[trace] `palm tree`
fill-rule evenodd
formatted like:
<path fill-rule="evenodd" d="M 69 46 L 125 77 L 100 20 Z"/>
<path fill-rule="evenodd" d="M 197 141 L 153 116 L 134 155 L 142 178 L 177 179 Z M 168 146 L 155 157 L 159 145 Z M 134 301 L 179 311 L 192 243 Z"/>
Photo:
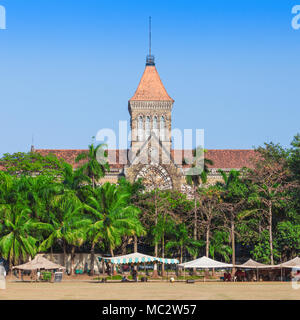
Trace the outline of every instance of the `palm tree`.
<path fill-rule="evenodd" d="M 15 191 L 18 195 L 20 200 L 31 209 L 32 216 L 37 219 L 47 219 L 47 208 L 53 196 L 61 191 L 62 188 L 54 180 L 52 176 L 43 175 L 39 175 L 35 177 L 27 176 L 22 176 L 16 179 Z"/>
<path fill-rule="evenodd" d="M 94 144 L 90 144 L 88 152 L 84 152 L 78 155 L 75 161 L 78 162 L 82 160 L 86 160 L 88 161 L 81 166 L 83 173 L 87 175 L 92 181 L 92 185 L 93 189 L 95 188 L 95 184 L 100 178 L 104 177 L 105 173 L 105 171 L 109 171 L 109 165 L 105 158 L 107 158 L 107 153 L 103 149 L 103 147 L 107 145 L 103 144 L 100 144 L 95 147 Z M 99 155 L 101 159 L 99 159 L 98 155 Z M 102 161 L 97 161 L 100 160 Z"/>
<path fill-rule="evenodd" d="M 207 176 L 209 171 L 208 166 L 213 164 L 212 160 L 204 158 L 204 153 L 207 151 L 198 146 L 197 148 L 193 150 L 193 155 L 194 159 L 191 164 L 191 168 L 187 171 L 186 181 L 193 189 L 194 211 L 194 227 L 193 236 L 195 241 L 197 241 L 198 220 L 197 211 L 198 211 L 197 204 L 197 189 L 203 184 L 207 183 Z M 202 167 L 203 164 L 203 169 Z"/>
<path fill-rule="evenodd" d="M 163 213 L 158 215 L 157 224 L 153 227 L 154 242 L 157 243 L 161 242 L 161 255 L 163 259 L 165 255 L 165 238 L 166 234 L 169 234 L 174 228 L 175 223 L 174 222 L 168 214 Z M 164 264 L 162 264 L 162 277 L 164 274 Z"/>
<path fill-rule="evenodd" d="M 0 246 L 1 254 L 4 258 L 8 260 L 10 264 L 16 264 L 20 262 L 20 258 L 25 262 L 28 256 L 34 257 L 36 250 L 36 245 L 37 239 L 31 235 L 34 228 L 34 220 L 30 217 L 31 211 L 28 207 L 20 203 L 12 205 L 8 204 L 4 205 L 0 205 L 0 221 L 1 225 L 0 232 L 1 237 L 0 240 Z"/>
<path fill-rule="evenodd" d="M 69 163 L 64 163 L 63 166 L 62 179 L 62 183 L 66 189 L 77 191 L 80 188 L 84 182 L 89 183 L 90 183 L 90 178 L 86 175 L 83 172 L 83 168 L 80 168 L 76 170 L 73 169 L 72 165 L 68 164 Z"/>
<path fill-rule="evenodd" d="M 222 231 L 217 230 L 214 234 L 209 248 L 209 251 L 212 258 L 215 259 L 215 255 L 217 254 L 221 256 L 225 259 L 225 263 L 230 261 L 230 255 L 232 255 L 232 248 L 227 244 L 229 241 L 229 233 Z"/>
<path fill-rule="evenodd" d="M 76 246 L 82 245 L 84 241 L 87 228 L 90 224 L 90 220 L 86 217 L 84 217 L 82 212 L 83 206 L 79 199 L 74 196 L 68 196 L 67 198 L 63 197 L 55 199 L 53 206 L 53 210 L 49 213 L 51 223 L 43 224 L 42 228 L 47 231 L 47 238 L 40 244 L 39 249 L 40 251 L 44 251 L 53 246 L 56 241 L 60 243 L 63 249 L 63 257 L 64 265 L 66 265 L 67 244 L 71 246 L 71 275 L 74 270 L 74 255 Z"/>
<path fill-rule="evenodd" d="M 185 251 L 186 251 L 192 256 L 193 256 L 197 255 L 197 252 L 200 247 L 204 245 L 203 241 L 194 241 L 196 240 L 190 238 L 186 227 L 185 224 L 181 223 L 182 224 L 177 225 L 173 231 L 174 239 L 175 240 L 169 240 L 166 245 L 166 250 L 173 249 L 178 249 L 179 251 L 180 259 L 180 263 L 184 262 L 183 261 L 183 256 Z"/>
<path fill-rule="evenodd" d="M 7 172 L 0 171 L 0 203 L 7 203 L 9 195 L 11 195 L 14 189 L 13 187 L 15 178 L 12 176 L 6 173 Z"/>
<path fill-rule="evenodd" d="M 111 256 L 114 256 L 114 249 L 121 244 L 123 235 L 132 236 L 136 235 L 140 236 L 145 233 L 145 232 L 139 220 L 139 216 L 140 210 L 129 203 L 130 198 L 130 194 L 118 188 L 115 184 L 111 184 L 107 182 L 102 187 L 94 189 L 94 195 L 89 198 L 85 207 L 85 208 L 92 216 L 92 223 L 89 228 L 89 236 L 92 242 L 91 255 L 91 270 L 93 270 L 94 260 L 94 250 L 96 243 L 102 240 L 104 245 L 110 252 Z"/>

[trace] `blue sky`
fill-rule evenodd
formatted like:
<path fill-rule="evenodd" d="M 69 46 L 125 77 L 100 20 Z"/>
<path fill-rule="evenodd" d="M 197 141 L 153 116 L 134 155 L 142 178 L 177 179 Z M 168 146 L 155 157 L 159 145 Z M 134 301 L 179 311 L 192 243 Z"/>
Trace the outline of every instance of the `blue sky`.
<path fill-rule="evenodd" d="M 0 155 L 6 152 L 29 151 L 33 134 L 35 148 L 86 148 L 100 128 L 118 129 L 118 120 L 129 120 L 127 105 L 129 98 L 133 95 L 143 71 L 148 47 L 148 17 L 152 15 L 152 51 L 156 58 L 156 66 L 167 91 L 175 101 L 173 112 L 173 128 L 205 129 L 205 146 L 209 149 L 246 149 L 271 141 L 287 146 L 299 130 L 300 109 L 299 88 L 300 60 L 300 31 L 291 28 L 292 8 L 298 2 L 285 0 L 265 0 L 165 1 L 115 1 L 87 0 L 83 1 L 61 0 L 0 0 L 0 5 L 5 6 L 7 14 L 7 30 L 0 30 Z"/>

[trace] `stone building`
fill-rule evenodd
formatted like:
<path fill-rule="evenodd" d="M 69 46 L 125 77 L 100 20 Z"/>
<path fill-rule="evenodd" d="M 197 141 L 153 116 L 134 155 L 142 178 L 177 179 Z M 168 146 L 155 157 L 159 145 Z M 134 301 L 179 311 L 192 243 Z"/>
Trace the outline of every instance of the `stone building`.
<path fill-rule="evenodd" d="M 118 179 L 122 176 L 133 182 L 141 177 L 148 190 L 153 188 L 168 189 L 173 189 L 183 191 L 187 191 L 186 178 L 185 173 L 191 167 L 182 159 L 191 159 L 192 155 L 192 150 L 172 150 L 172 139 L 171 135 L 172 125 L 172 110 L 174 101 L 168 94 L 161 80 L 156 68 L 153 55 L 148 55 L 146 61 L 146 66 L 144 72 L 137 88 L 134 94 L 128 103 L 128 107 L 132 132 L 131 139 L 131 146 L 129 150 L 108 150 L 108 160 L 111 169 L 99 183 L 107 181 L 117 183 Z M 205 157 L 213 161 L 213 165 L 209 167 L 209 172 L 208 183 L 212 184 L 221 179 L 218 169 L 228 171 L 231 169 L 240 169 L 246 166 L 251 168 L 251 160 L 254 156 L 254 150 L 207 150 Z M 75 167 L 79 164 L 75 163 L 76 156 L 86 150 L 60 150 L 38 149 L 35 151 L 43 155 L 51 153 L 55 154 L 59 158 L 63 158 Z"/>

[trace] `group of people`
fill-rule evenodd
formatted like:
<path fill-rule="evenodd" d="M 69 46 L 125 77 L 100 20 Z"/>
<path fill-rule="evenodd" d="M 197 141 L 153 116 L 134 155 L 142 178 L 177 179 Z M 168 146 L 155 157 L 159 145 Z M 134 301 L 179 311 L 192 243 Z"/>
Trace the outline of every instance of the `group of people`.
<path fill-rule="evenodd" d="M 243 271 L 239 269 L 234 273 L 233 277 L 231 273 L 227 272 L 224 273 L 223 280 L 226 281 L 245 281 L 249 280 L 249 279 L 251 275 L 246 273 L 246 271 Z"/>

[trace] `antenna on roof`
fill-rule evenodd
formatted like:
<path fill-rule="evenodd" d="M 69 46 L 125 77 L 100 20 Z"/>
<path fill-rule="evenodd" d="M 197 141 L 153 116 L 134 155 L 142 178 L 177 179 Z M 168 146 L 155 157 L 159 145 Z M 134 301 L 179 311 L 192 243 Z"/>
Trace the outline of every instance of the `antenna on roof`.
<path fill-rule="evenodd" d="M 151 66 L 151 65 L 154 66 L 155 64 L 154 60 L 154 56 L 151 53 L 151 48 L 152 42 L 151 44 L 152 39 L 151 20 L 151 15 L 149 18 L 149 55 L 147 55 L 146 60 L 146 65 Z"/>

